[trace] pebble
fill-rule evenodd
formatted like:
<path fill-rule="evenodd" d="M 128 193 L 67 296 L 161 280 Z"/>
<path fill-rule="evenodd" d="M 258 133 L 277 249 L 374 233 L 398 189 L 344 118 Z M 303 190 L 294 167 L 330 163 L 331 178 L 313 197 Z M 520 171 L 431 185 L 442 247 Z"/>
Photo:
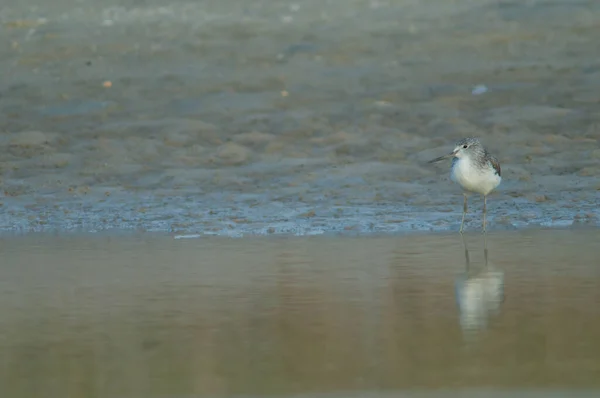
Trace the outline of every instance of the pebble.
<path fill-rule="evenodd" d="M 248 161 L 251 153 L 249 149 L 238 144 L 232 142 L 221 145 L 217 150 L 216 155 L 213 162 L 223 165 L 239 165 L 244 163 Z"/>

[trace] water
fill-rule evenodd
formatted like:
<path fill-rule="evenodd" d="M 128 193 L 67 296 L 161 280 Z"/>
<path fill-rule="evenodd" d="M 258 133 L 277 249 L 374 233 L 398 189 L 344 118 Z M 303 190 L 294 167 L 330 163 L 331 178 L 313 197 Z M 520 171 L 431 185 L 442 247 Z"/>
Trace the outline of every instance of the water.
<path fill-rule="evenodd" d="M 94 397 L 311 396 L 404 396 L 523 396 L 525 390 L 536 396 L 562 396 L 598 392 L 600 376 L 599 310 L 600 272 L 597 266 L 599 232 L 595 230 L 490 233 L 486 268 L 481 234 L 466 236 L 470 265 L 467 273 L 463 243 L 457 234 L 359 238 L 288 238 L 175 240 L 153 236 L 123 237 L 33 235 L 1 241 L 3 256 L 0 272 L 0 352 L 0 395 L 8 397 Z M 486 311 L 474 307 L 473 286 L 488 297 Z M 477 282 L 484 276 L 502 282 L 489 288 Z M 465 294 L 465 282 L 471 286 L 470 303 Z"/>

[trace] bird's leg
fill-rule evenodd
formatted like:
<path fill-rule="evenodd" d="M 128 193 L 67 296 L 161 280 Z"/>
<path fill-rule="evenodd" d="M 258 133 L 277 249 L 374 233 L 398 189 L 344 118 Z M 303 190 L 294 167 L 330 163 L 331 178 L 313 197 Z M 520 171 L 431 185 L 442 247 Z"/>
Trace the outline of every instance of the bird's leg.
<path fill-rule="evenodd" d="M 468 208 L 467 199 L 467 195 L 465 194 L 463 194 L 464 198 L 463 211 L 463 215 L 462 217 L 461 226 L 459 231 L 462 235 L 463 231 L 464 223 L 466 213 L 467 213 Z"/>
<path fill-rule="evenodd" d="M 486 215 L 487 211 L 486 207 L 486 201 L 487 197 L 488 196 L 484 195 L 483 216 L 483 233 L 486 233 Z"/>

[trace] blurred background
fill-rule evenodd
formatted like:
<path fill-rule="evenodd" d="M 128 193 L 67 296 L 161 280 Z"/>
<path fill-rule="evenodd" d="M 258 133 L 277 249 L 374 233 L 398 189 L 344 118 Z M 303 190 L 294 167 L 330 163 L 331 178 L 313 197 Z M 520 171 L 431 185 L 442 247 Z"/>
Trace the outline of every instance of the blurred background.
<path fill-rule="evenodd" d="M 470 0 L 331 0 L 277 1 L 273 0 L 121 1 L 54 0 L 45 2 L 6 0 L 0 6 L 0 111 L 3 133 L 0 137 L 4 212 L 0 224 L 5 231 L 137 229 L 151 231 L 227 235 L 357 233 L 455 229 L 461 191 L 448 182 L 447 165 L 424 165 L 424 161 L 447 152 L 456 140 L 467 135 L 479 136 L 502 163 L 503 184 L 490 200 L 488 221 L 499 230 L 531 225 L 561 226 L 579 222 L 598 225 L 599 152 L 597 107 L 600 76 L 596 39 L 600 29 L 600 3 L 590 0 L 538 1 Z"/>

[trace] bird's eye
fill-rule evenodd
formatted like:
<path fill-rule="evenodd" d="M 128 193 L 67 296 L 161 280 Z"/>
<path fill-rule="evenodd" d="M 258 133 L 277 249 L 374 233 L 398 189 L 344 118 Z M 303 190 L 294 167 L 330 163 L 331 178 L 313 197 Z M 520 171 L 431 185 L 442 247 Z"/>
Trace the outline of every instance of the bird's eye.
<path fill-rule="evenodd" d="M 468 145 L 466 144 L 462 146 L 464 147 L 462 148 L 467 149 L 468 147 Z"/>

